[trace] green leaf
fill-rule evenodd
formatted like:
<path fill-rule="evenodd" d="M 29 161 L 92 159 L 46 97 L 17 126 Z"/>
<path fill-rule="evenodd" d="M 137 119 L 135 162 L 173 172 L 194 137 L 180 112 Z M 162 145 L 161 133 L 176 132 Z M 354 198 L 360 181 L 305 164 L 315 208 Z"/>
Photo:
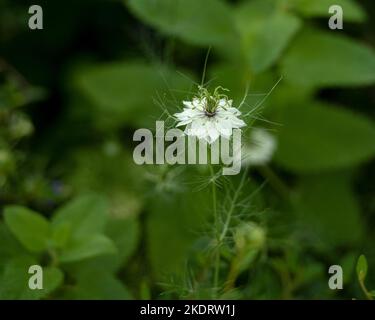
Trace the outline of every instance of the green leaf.
<path fill-rule="evenodd" d="M 99 66 L 95 66 L 79 72 L 76 77 L 76 82 L 79 89 L 92 101 L 97 120 L 98 126 L 106 128 L 117 128 L 127 124 L 135 125 L 138 127 L 146 127 L 155 126 L 155 120 L 159 119 L 165 110 L 168 100 L 173 101 L 172 106 L 176 112 L 178 103 L 175 99 L 183 96 L 174 91 L 179 90 L 189 90 L 193 82 L 188 80 L 184 76 L 163 66 L 153 66 L 137 62 L 123 62 L 121 63 L 113 63 Z"/>
<path fill-rule="evenodd" d="M 156 275 L 162 279 L 165 274 L 169 272 L 182 273 L 184 268 L 193 244 L 197 239 L 195 231 L 200 229 L 206 222 L 207 216 L 210 212 L 207 205 L 207 193 L 203 190 L 200 192 L 188 192 L 174 195 L 173 199 L 168 199 L 158 196 L 153 198 L 149 208 L 150 212 L 147 222 L 147 245 L 149 249 L 149 258 L 153 269 Z"/>
<path fill-rule="evenodd" d="M 109 153 L 105 147 L 100 150 L 96 147 L 90 148 L 81 148 L 74 156 L 75 167 L 69 174 L 67 178 L 68 183 L 81 192 L 93 191 L 106 196 L 110 205 L 111 216 L 124 217 L 135 216 L 140 212 L 142 204 L 141 197 L 143 180 L 138 178 L 144 174 L 145 167 L 141 166 L 135 164 L 130 150 L 126 151 L 121 147 L 114 153 Z M 96 161 L 91 161 L 94 156 Z M 106 146 L 111 143 L 105 143 Z M 95 175 L 91 174 L 95 171 Z M 117 164 L 115 167 L 113 163 Z"/>
<path fill-rule="evenodd" d="M 325 32 L 313 30 L 306 30 L 297 37 L 286 54 L 282 62 L 282 72 L 285 79 L 289 82 L 305 86 L 349 86 L 368 85 L 375 82 L 375 54 L 373 50 L 351 39 L 341 35 Z"/>
<path fill-rule="evenodd" d="M 106 235 L 111 239 L 112 239 L 119 253 L 115 256 L 117 268 L 118 268 L 125 264 L 126 262 L 135 251 L 139 240 L 139 224 L 137 219 L 135 218 L 119 219 L 115 218 L 110 220 L 107 226 L 106 231 Z"/>
<path fill-rule="evenodd" d="M 363 255 L 361 255 L 358 260 L 356 268 L 357 274 L 359 281 L 363 282 L 367 276 L 368 266 L 366 257 Z"/>
<path fill-rule="evenodd" d="M 245 104 L 242 106 L 241 111 L 245 114 L 253 109 L 256 105 L 260 106 L 259 110 L 265 111 L 270 107 L 276 105 L 278 106 L 282 101 L 275 95 L 282 92 L 281 88 L 286 84 L 281 82 L 268 98 L 264 100 L 264 96 L 273 88 L 280 78 L 269 72 L 264 72 L 255 76 L 249 70 L 245 63 L 220 63 L 212 66 L 209 70 L 209 75 L 212 86 L 222 86 L 230 90 L 229 95 L 233 101 L 233 106 L 238 107 L 244 99 Z M 298 98 L 302 91 L 300 87 L 298 87 L 298 96 L 296 92 L 294 97 Z M 289 106 L 290 102 L 288 95 L 287 103 Z"/>
<path fill-rule="evenodd" d="M 351 283 L 352 279 L 353 279 L 353 275 L 355 272 L 357 257 L 357 256 L 354 252 L 352 253 L 348 253 L 343 256 L 340 260 L 339 265 L 342 266 L 343 272 L 343 279 L 344 285 L 347 284 Z"/>
<path fill-rule="evenodd" d="M 204 45 L 213 45 L 222 44 L 236 36 L 233 25 L 230 12 L 230 7 L 227 6 L 224 1 L 216 0 L 207 0 L 203 1 L 197 0 L 130 0 L 126 2 L 132 13 L 146 23 L 156 28 L 160 31 L 168 35 L 172 35 L 193 44 Z"/>
<path fill-rule="evenodd" d="M 105 225 L 109 216 L 108 213 L 109 208 L 107 202 L 103 197 L 96 195 L 86 195 L 78 198 L 74 199 L 61 208 L 57 210 L 52 220 L 52 224 L 55 231 L 55 237 L 57 232 L 64 232 L 62 231 L 57 231 L 56 228 L 69 228 L 61 225 L 69 225 L 73 236 L 78 237 L 104 232 Z M 65 230 L 64 233 L 68 231 Z"/>
<path fill-rule="evenodd" d="M 237 26 L 242 36 L 243 48 L 253 71 L 259 73 L 265 70 L 275 63 L 298 30 L 301 25 L 301 21 L 296 17 L 286 12 L 277 9 L 264 0 L 259 1 L 245 2 L 236 11 L 236 18 Z"/>
<path fill-rule="evenodd" d="M 9 206 L 4 209 L 4 217 L 6 225 L 25 248 L 33 252 L 40 252 L 46 249 L 51 232 L 49 222 L 41 215 L 29 209 L 19 206 Z"/>
<path fill-rule="evenodd" d="M 0 279 L 0 299 L 14 300 L 15 299 L 22 299 L 33 300 L 45 298 L 47 297 L 63 283 L 63 273 L 59 269 L 51 267 L 43 267 L 43 289 L 36 289 L 34 290 L 30 289 L 28 284 L 29 280 L 32 275 L 28 273 L 30 266 L 37 264 L 33 258 L 25 256 L 20 256 L 9 261 L 6 265 L 3 275 Z"/>
<path fill-rule="evenodd" d="M 102 272 L 98 272 L 95 270 L 80 275 L 74 288 L 66 290 L 64 297 L 65 299 L 94 300 L 125 300 L 132 299 L 132 296 L 128 289 L 114 276 L 110 274 Z"/>
<path fill-rule="evenodd" d="M 353 22 L 363 22 L 366 18 L 366 13 L 356 1 L 348 0 L 334 0 L 336 1 L 328 0 L 313 0 L 315 1 L 307 0 L 289 0 L 291 7 L 303 15 L 307 17 L 329 17 L 333 15 L 329 13 L 329 8 L 333 5 L 340 5 L 343 10 L 343 17 L 344 21 Z"/>
<path fill-rule="evenodd" d="M 117 252 L 116 248 L 112 241 L 107 237 L 103 235 L 97 234 L 92 235 L 88 235 L 77 238 L 71 240 L 62 251 L 59 257 L 59 261 L 63 263 L 73 262 L 78 261 L 97 256 L 109 254 L 113 254 Z"/>
<path fill-rule="evenodd" d="M 2 221 L 0 221 L 0 261 L 5 261 L 13 257 L 18 255 L 22 255 L 26 253 L 26 251 L 16 239 L 10 231 Z M 1 271 L 1 267 L 2 267 L 0 262 L 0 273 Z"/>
<path fill-rule="evenodd" d="M 218 86 L 220 85 L 231 91 L 230 92 L 230 96 L 234 101 L 234 105 L 237 106 L 240 104 L 245 94 L 248 83 L 253 83 L 249 72 L 247 67 L 246 69 L 246 64 L 235 64 L 221 63 L 213 66 L 209 69 L 209 76 L 213 83 L 213 86 Z"/>
<path fill-rule="evenodd" d="M 59 269 L 54 267 L 44 267 L 43 270 L 43 289 L 39 290 L 28 290 L 24 291 L 20 297 L 20 299 L 33 300 L 40 299 L 48 297 L 51 293 L 61 286 L 63 282 L 64 276 L 63 272 Z M 31 276 L 29 273 L 29 277 Z"/>
<path fill-rule="evenodd" d="M 289 170 L 296 172 L 317 172 L 323 170 L 328 170 L 342 168 L 357 165 L 371 158 L 375 153 L 375 127 L 373 123 L 367 119 L 359 115 L 338 107 L 321 103 L 317 104 L 307 103 L 309 104 L 296 106 L 292 105 L 284 108 L 282 115 L 279 121 L 282 125 L 279 134 L 279 146 L 275 156 L 278 163 Z"/>
<path fill-rule="evenodd" d="M 91 270 L 95 270 L 98 272 L 105 270 L 108 272 L 116 272 L 123 266 L 124 266 L 130 257 L 135 252 L 139 239 L 139 227 L 137 219 L 133 218 L 120 219 L 116 218 L 117 219 L 111 219 L 106 228 L 106 234 L 113 242 L 117 250 L 116 255 L 105 255 L 97 256 L 70 264 L 66 267 L 69 273 L 75 276 L 79 276 L 81 273 L 85 273 Z"/>
<path fill-rule="evenodd" d="M 53 229 L 52 237 L 52 241 L 55 247 L 59 248 L 63 248 L 65 246 L 69 239 L 71 235 L 71 224 L 67 223 L 61 223 L 56 225 Z"/>
<path fill-rule="evenodd" d="M 347 176 L 340 174 L 330 174 L 320 175 L 305 176 L 299 184 L 298 193 L 298 200 L 295 208 L 300 218 L 306 225 L 306 229 L 311 231 L 317 238 L 329 245 L 355 245 L 362 239 L 364 228 L 361 219 L 359 204 L 355 196 L 350 187 L 350 181 Z"/>
<path fill-rule="evenodd" d="M 14 258 L 5 264 L 4 272 L 0 278 L 0 300 L 11 300 L 18 299 L 22 295 L 24 291 L 29 290 L 28 283 L 29 277 L 28 270 L 30 266 L 36 264 L 36 260 L 29 256 L 22 256 Z"/>

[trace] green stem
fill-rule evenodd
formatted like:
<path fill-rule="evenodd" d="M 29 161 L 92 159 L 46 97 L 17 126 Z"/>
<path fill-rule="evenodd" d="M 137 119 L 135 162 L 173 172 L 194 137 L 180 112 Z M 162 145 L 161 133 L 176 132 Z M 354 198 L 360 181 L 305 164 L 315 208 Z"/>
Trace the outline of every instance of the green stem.
<path fill-rule="evenodd" d="M 225 292 L 227 292 L 233 289 L 235 282 L 238 276 L 238 261 L 240 261 L 242 257 L 242 255 L 239 255 L 233 259 L 230 265 L 229 274 L 228 272 L 227 280 L 225 286 L 223 290 Z"/>
<path fill-rule="evenodd" d="M 216 191 L 215 176 L 213 168 L 214 167 L 210 164 L 209 166 L 211 175 L 212 193 L 213 211 L 214 217 L 215 231 L 216 243 L 214 267 L 214 278 L 213 282 L 214 290 L 214 298 L 217 297 L 218 286 L 219 280 L 220 255 L 219 236 L 219 219 L 217 209 L 217 200 Z"/>
<path fill-rule="evenodd" d="M 288 188 L 285 184 L 276 174 L 269 166 L 260 166 L 259 169 L 260 173 L 269 181 L 273 188 L 281 194 L 286 200 L 290 201 L 290 192 Z"/>
<path fill-rule="evenodd" d="M 210 170 L 211 176 L 212 182 L 211 180 L 212 186 L 212 192 L 213 208 L 215 225 L 216 229 L 216 234 L 218 230 L 218 222 L 217 205 L 216 188 L 215 180 L 215 176 L 214 171 L 212 165 L 210 165 Z"/>
<path fill-rule="evenodd" d="M 239 184 L 238 188 L 236 190 L 232 200 L 224 226 L 224 227 L 219 239 L 219 243 L 221 243 L 225 238 L 230 225 L 231 220 L 238 198 L 240 195 L 241 190 L 245 182 L 248 173 L 249 167 L 250 166 L 247 166 Z"/>
<path fill-rule="evenodd" d="M 53 249 L 49 249 L 48 252 L 50 256 L 51 260 L 51 266 L 53 267 L 57 267 L 59 263 L 58 258 L 58 256 L 55 250 Z"/>
<path fill-rule="evenodd" d="M 374 300 L 372 296 L 368 291 L 364 283 L 365 282 L 360 280 L 360 282 L 359 280 L 360 286 L 365 295 L 368 300 Z"/>

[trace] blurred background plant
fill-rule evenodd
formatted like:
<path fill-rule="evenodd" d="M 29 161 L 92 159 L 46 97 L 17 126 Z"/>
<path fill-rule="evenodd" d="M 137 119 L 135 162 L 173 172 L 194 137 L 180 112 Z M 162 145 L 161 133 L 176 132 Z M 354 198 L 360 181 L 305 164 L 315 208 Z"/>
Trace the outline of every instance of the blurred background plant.
<path fill-rule="evenodd" d="M 244 110 L 252 110 L 251 130 L 246 131 L 244 164 L 247 168 L 244 184 L 241 175 L 231 178 L 227 188 L 218 188 L 222 201 L 219 209 L 224 216 L 233 210 L 233 218 L 220 250 L 220 297 L 246 299 L 366 298 L 363 292 L 364 277 L 356 276 L 356 260 L 363 252 L 367 257 L 365 277 L 367 288 L 375 288 L 375 253 L 374 249 L 375 207 L 374 167 L 375 143 L 374 107 L 375 60 L 374 1 L 335 0 L 344 9 L 344 30 L 329 30 L 328 24 L 330 0 L 205 0 L 127 0 L 37 1 L 44 11 L 44 30 L 31 31 L 27 25 L 30 0 L 0 0 L 0 204 L 2 211 L 0 223 L 0 299 L 54 299 L 209 298 L 212 292 L 212 209 L 207 183 L 208 171 L 204 166 L 136 166 L 132 158 L 134 130 L 140 127 L 154 128 L 154 123 L 166 109 L 173 113 L 182 108 L 181 100 L 190 98 L 194 83 L 200 79 L 207 50 L 212 47 L 207 68 L 207 78 L 212 86 L 220 85 L 229 89 L 235 105 L 239 106 L 246 92 Z M 45 266 L 45 289 L 40 292 L 26 290 L 28 265 L 36 263 Z M 344 273 L 344 290 L 333 291 L 328 288 L 329 265 L 342 265 Z"/>

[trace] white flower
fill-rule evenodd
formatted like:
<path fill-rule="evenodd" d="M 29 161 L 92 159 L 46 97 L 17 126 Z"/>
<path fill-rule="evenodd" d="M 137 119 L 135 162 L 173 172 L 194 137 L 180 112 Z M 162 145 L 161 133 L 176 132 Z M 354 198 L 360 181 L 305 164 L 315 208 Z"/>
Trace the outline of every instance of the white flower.
<path fill-rule="evenodd" d="M 183 111 L 174 115 L 179 120 L 177 127 L 186 125 L 185 134 L 192 136 L 196 136 L 199 139 L 205 139 L 210 145 L 214 142 L 221 136 L 228 139 L 232 136 L 232 129 L 240 128 L 245 126 L 244 121 L 238 118 L 241 114 L 240 111 L 232 106 L 232 100 L 217 95 L 211 96 L 207 95 L 199 98 L 195 98 L 191 101 L 183 101 L 184 106 L 185 106 Z"/>
<path fill-rule="evenodd" d="M 274 136 L 272 135 L 264 129 L 260 128 L 253 128 L 250 138 L 250 143 L 244 145 L 242 150 L 244 155 L 243 162 L 242 160 L 243 165 L 263 165 L 269 162 L 272 158 L 277 146 L 277 142 Z"/>

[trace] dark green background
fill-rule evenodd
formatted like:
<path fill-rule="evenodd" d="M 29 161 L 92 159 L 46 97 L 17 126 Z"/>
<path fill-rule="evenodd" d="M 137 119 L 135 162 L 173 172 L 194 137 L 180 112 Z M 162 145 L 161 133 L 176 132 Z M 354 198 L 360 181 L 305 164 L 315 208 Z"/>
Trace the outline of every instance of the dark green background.
<path fill-rule="evenodd" d="M 262 112 L 251 126 L 267 128 L 278 140 L 278 148 L 269 166 L 251 166 L 248 183 L 241 196 L 246 203 L 246 209 L 234 223 L 250 221 L 266 232 L 266 239 L 260 248 L 252 248 L 256 253 L 238 276 L 234 290 L 225 293 L 223 297 L 249 299 L 310 299 L 363 298 L 355 273 L 355 263 L 360 254 L 365 254 L 369 263 L 367 287 L 375 288 L 375 185 L 374 158 L 375 152 L 374 102 L 375 98 L 375 6 L 373 1 L 331 1 L 344 7 L 344 30 L 329 30 L 328 0 L 284 0 L 266 1 L 130 0 L 32 1 L 0 0 L 0 207 L 3 213 L 0 222 L 0 299 L 32 298 L 111 299 L 149 298 L 209 298 L 211 270 L 206 248 L 210 238 L 212 216 L 208 190 L 195 190 L 207 173 L 205 167 L 137 167 L 132 161 L 132 133 L 139 127 L 152 127 L 162 111 L 154 101 L 161 101 L 173 112 L 182 108 L 182 99 L 192 97 L 177 91 L 192 89 L 190 78 L 200 81 L 207 49 L 211 47 L 207 70 L 208 79 L 231 90 L 229 94 L 238 106 L 248 83 L 250 94 L 268 92 L 282 76 L 282 80 L 262 106 Z M 31 222 L 10 205 L 24 206 L 40 213 L 55 225 L 60 218 L 69 226 L 57 230 L 40 249 L 32 245 L 41 234 L 45 221 Z M 43 293 L 31 294 L 24 289 L 27 279 L 26 266 L 36 262 L 48 268 L 45 282 L 50 284 Z M 44 30 L 31 31 L 27 25 L 29 4 L 40 4 L 44 11 Z M 333 291 L 328 288 L 328 266 L 340 264 L 344 270 L 344 291 Z M 230 240 L 222 252 L 221 281 L 225 281 L 231 262 L 236 259 L 236 247 Z M 249 109 L 261 100 L 258 95 L 250 95 L 246 101 Z M 232 184 L 237 186 L 240 177 L 231 177 Z"/>

